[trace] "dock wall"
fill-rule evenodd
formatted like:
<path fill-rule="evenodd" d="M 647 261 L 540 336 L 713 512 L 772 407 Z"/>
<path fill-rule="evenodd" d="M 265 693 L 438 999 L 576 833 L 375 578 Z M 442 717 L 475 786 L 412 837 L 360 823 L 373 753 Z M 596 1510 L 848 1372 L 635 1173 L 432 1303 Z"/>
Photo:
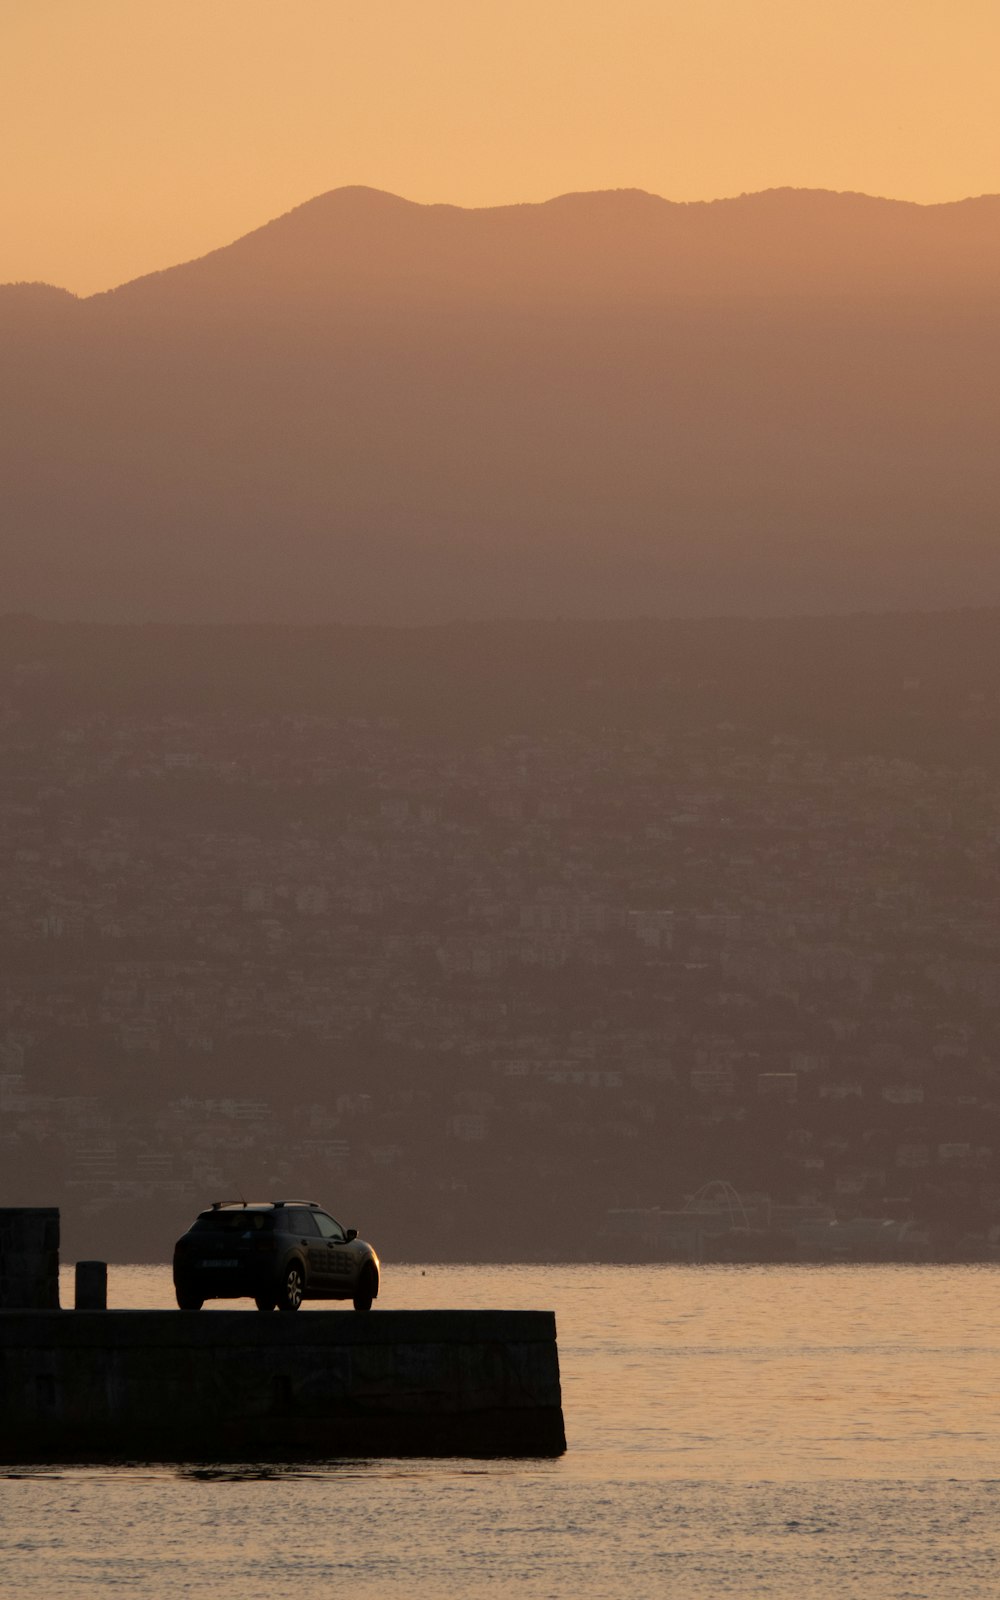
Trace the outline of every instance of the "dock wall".
<path fill-rule="evenodd" d="M 556 1456 L 565 1449 L 554 1314 L 543 1311 L 305 1311 L 292 1315 L 234 1311 L 19 1311 L 0 1311 L 0 1460 L 4 1463 L 130 1460 L 208 1461 L 426 1455 L 497 1456 Z"/>

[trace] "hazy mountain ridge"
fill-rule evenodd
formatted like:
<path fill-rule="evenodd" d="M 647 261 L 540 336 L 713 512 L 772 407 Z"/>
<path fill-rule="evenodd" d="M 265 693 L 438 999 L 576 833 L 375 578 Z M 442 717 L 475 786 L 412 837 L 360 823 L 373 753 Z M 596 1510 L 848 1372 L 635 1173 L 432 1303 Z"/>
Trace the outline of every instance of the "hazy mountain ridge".
<path fill-rule="evenodd" d="M 57 615 L 219 619 L 428 621 L 452 616 L 813 611 L 1000 601 L 995 533 L 1000 497 L 992 424 L 1000 349 L 1000 196 L 929 208 L 853 195 L 788 190 L 685 206 L 631 190 L 479 211 L 418 205 L 367 189 L 341 189 L 313 200 L 211 255 L 82 301 L 42 285 L 1 289 L 0 470 L 12 488 L 4 508 L 7 604 Z"/>
<path fill-rule="evenodd" d="M 317 264 L 334 275 L 327 287 L 364 286 L 366 275 L 381 269 L 386 283 L 426 289 L 435 278 L 454 290 L 472 281 L 480 288 L 505 281 L 575 283 L 596 291 L 638 287 L 665 292 L 745 291 L 754 287 L 753 272 L 766 274 L 762 289 L 796 281 L 801 292 L 848 287 L 876 292 L 908 283 L 924 288 L 949 284 L 995 290 L 1000 263 L 1000 195 L 929 206 L 845 192 L 783 188 L 707 202 L 673 202 L 637 189 L 571 193 L 540 203 L 472 209 L 448 205 L 422 205 L 364 186 L 331 190 L 198 259 L 135 279 L 80 304 L 216 286 L 222 277 L 270 290 L 288 280 L 314 285 Z"/>

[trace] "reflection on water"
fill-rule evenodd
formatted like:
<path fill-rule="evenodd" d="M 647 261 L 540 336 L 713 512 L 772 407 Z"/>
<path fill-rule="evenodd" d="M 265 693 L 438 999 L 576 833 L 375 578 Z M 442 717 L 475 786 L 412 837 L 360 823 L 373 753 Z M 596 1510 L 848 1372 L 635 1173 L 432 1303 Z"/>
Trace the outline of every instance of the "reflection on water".
<path fill-rule="evenodd" d="M 219 1465 L 206 1467 L 190 1465 L 163 1466 L 162 1474 L 184 1481 L 223 1482 L 242 1483 L 335 1478 L 355 1478 L 404 1479 L 412 1477 L 472 1477 L 489 1475 L 491 1469 L 464 1465 L 459 1467 L 434 1462 L 418 1468 L 394 1462 L 390 1465 L 367 1459 L 312 1461 L 303 1465 L 275 1463 Z"/>
<path fill-rule="evenodd" d="M 339 1461 L 312 1463 L 10 1470 L 0 1481 L 0 1590 L 5 1600 L 55 1600 L 122 1591 L 153 1600 L 181 1594 L 212 1594 L 226 1600 L 308 1600 L 346 1583 L 364 1600 L 414 1593 L 433 1600 L 488 1591 L 496 1597 L 718 1597 L 993 1597 L 1000 1587 L 1000 1272 L 993 1268 L 389 1267 L 380 1307 L 540 1306 L 556 1308 L 569 1452 L 556 1462 Z M 167 1268 L 111 1268 L 108 1301 L 124 1308 L 173 1304 Z M 355 1315 L 337 1306 L 299 1315 Z"/>

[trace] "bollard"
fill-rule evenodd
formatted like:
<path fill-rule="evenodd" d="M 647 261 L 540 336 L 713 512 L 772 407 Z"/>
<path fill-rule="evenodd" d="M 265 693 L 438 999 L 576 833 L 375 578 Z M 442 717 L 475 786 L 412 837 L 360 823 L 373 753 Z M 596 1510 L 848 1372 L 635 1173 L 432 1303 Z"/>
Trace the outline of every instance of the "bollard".
<path fill-rule="evenodd" d="M 100 1261 L 78 1261 L 75 1268 L 75 1310 L 103 1311 L 107 1309 L 107 1263 Z"/>

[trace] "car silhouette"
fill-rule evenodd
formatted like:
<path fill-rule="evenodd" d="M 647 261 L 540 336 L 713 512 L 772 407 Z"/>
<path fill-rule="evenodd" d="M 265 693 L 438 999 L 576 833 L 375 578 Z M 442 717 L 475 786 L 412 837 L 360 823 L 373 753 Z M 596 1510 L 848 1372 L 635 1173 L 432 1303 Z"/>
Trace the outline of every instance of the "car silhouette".
<path fill-rule="evenodd" d="M 372 1246 L 357 1237 L 356 1229 L 346 1229 L 314 1202 L 281 1200 L 265 1202 L 217 1202 L 199 1215 L 189 1230 L 176 1241 L 173 1258 L 173 1277 L 178 1306 L 183 1310 L 200 1310 L 207 1299 L 253 1298 L 259 1310 L 297 1311 L 303 1299 L 351 1300 L 357 1311 L 369 1311 L 379 1291 L 380 1262 Z"/>

